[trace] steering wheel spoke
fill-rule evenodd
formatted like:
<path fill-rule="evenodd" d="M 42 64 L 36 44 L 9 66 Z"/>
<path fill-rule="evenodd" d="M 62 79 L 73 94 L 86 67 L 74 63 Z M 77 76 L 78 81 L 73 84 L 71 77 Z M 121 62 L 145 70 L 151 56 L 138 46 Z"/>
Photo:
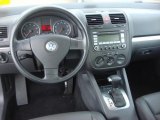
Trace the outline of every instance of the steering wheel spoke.
<path fill-rule="evenodd" d="M 85 46 L 84 41 L 81 39 L 71 38 L 70 50 L 84 50 Z"/>
<path fill-rule="evenodd" d="M 59 76 L 58 75 L 58 68 L 44 68 L 44 80 L 58 80 Z"/>
<path fill-rule="evenodd" d="M 27 39 L 17 41 L 19 40 L 16 40 L 15 43 L 15 51 L 31 51 L 30 39 L 29 38 Z"/>

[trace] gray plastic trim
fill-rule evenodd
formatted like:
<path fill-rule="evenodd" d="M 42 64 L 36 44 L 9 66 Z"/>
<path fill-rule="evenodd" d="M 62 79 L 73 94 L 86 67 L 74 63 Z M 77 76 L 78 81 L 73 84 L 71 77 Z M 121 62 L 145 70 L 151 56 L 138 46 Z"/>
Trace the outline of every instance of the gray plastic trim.
<path fill-rule="evenodd" d="M 5 116 L 5 112 L 4 103 L 5 105 L 4 99 L 4 95 L 2 86 L 2 82 L 1 79 L 2 81 L 1 77 L 0 75 L 0 119 L 0 120 L 4 120 Z"/>
<path fill-rule="evenodd" d="M 154 41 L 158 41 L 156 40 L 160 41 L 160 35 L 156 35 L 158 36 L 152 36 L 140 37 L 136 37 L 132 38 L 132 42 L 141 42 Z"/>
<path fill-rule="evenodd" d="M 24 105 L 28 104 L 28 98 L 27 93 L 26 82 L 25 77 L 19 74 L 18 73 L 15 77 L 15 83 L 16 97 L 17 105 Z"/>

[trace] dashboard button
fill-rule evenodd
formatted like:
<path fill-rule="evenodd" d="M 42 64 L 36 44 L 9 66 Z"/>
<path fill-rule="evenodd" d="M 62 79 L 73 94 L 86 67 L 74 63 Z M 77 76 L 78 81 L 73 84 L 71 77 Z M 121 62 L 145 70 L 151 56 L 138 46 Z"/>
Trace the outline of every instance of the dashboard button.
<path fill-rule="evenodd" d="M 99 44 L 95 42 L 94 45 L 98 45 Z"/>
<path fill-rule="evenodd" d="M 94 38 L 97 38 L 97 35 L 93 35 Z"/>

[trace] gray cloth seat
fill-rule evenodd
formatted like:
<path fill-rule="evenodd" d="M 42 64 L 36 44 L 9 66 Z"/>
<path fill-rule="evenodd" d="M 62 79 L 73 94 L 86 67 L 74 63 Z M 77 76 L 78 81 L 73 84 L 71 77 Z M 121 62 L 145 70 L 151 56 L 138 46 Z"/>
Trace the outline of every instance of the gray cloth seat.
<path fill-rule="evenodd" d="M 160 92 L 156 92 L 158 93 L 154 93 L 149 95 L 143 96 L 139 98 L 136 100 L 136 104 L 138 112 L 139 115 L 141 120 L 160 120 Z"/>
<path fill-rule="evenodd" d="M 88 112 L 75 112 L 67 113 L 52 115 L 46 116 L 38 118 L 32 119 L 29 120 L 105 120 L 105 119 L 102 114 L 101 114 L 97 112 L 92 112 L 86 111 Z"/>

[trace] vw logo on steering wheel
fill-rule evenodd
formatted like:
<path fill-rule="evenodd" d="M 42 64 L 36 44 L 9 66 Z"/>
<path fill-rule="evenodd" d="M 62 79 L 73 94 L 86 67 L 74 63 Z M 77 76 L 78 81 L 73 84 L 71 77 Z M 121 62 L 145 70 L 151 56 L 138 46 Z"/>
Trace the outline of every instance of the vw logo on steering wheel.
<path fill-rule="evenodd" d="M 58 47 L 57 43 L 52 41 L 50 41 L 46 43 L 46 48 L 47 50 L 53 52 L 51 51 L 56 51 Z"/>

